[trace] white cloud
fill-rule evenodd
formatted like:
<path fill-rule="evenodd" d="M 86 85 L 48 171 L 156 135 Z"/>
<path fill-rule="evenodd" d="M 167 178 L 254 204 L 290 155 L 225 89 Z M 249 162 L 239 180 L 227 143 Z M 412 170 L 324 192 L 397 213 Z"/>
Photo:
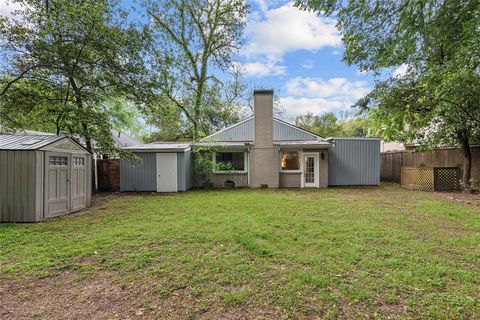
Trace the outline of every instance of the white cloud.
<path fill-rule="evenodd" d="M 311 60 L 310 59 L 306 60 L 302 65 L 302 68 L 307 69 L 312 69 L 314 66 L 314 62 Z"/>
<path fill-rule="evenodd" d="M 11 16 L 12 12 L 15 10 L 21 9 L 22 8 L 20 4 L 16 3 L 12 3 L 11 1 L 4 0 L 0 0 L 0 16 Z"/>
<path fill-rule="evenodd" d="M 407 64 L 403 64 L 401 65 L 395 69 L 394 69 L 392 73 L 395 78 L 401 78 L 405 76 L 407 74 L 409 67 Z"/>
<path fill-rule="evenodd" d="M 252 76 L 261 77 L 273 75 L 284 75 L 286 72 L 286 66 L 281 65 L 277 65 L 275 61 L 268 61 L 264 62 L 258 61 L 257 62 L 245 63 L 241 65 L 241 73 L 246 76 Z"/>
<path fill-rule="evenodd" d="M 369 91 L 368 82 L 364 81 L 351 81 L 345 78 L 333 78 L 326 80 L 319 78 L 314 78 L 296 77 L 289 80 L 286 85 L 287 93 L 291 95 L 299 95 L 309 97 L 320 97 L 325 98 L 339 96 L 347 96 L 357 100 Z"/>
<path fill-rule="evenodd" d="M 340 101 L 331 100 L 322 98 L 314 98 L 296 97 L 289 96 L 280 98 L 280 104 L 285 108 L 287 116 L 294 117 L 305 114 L 309 112 L 315 114 L 320 114 L 322 113 L 347 109 L 351 104 L 346 104 Z"/>
<path fill-rule="evenodd" d="M 330 46 L 335 47 L 340 46 L 341 42 L 340 34 L 336 28 L 334 19 L 322 17 L 313 12 L 302 11 L 295 7 L 291 2 L 280 7 L 271 9 L 265 12 L 262 20 L 258 15 L 253 15 L 247 23 L 246 34 L 248 41 L 244 51 L 245 55 L 272 55 L 278 57 L 282 57 L 284 53 L 299 50 L 304 50 L 315 51 L 324 47 Z"/>
<path fill-rule="evenodd" d="M 277 75 L 286 73 L 286 67 L 282 65 L 285 53 L 301 50 L 316 51 L 325 47 L 339 47 L 341 43 L 341 37 L 335 26 L 335 19 L 322 17 L 312 12 L 303 11 L 293 6 L 292 1 L 275 8 L 268 8 L 273 2 L 264 0 L 254 0 L 260 11 L 253 12 L 249 15 L 245 32 L 246 44 L 241 53 L 247 60 L 246 64 L 252 70 L 251 74 L 257 76 Z M 310 68 L 311 63 L 307 63 L 302 67 Z"/>
<path fill-rule="evenodd" d="M 345 78 L 333 78 L 326 80 L 319 78 L 313 78 L 297 77 L 289 80 L 285 86 L 287 97 L 281 98 L 281 102 L 291 117 L 309 112 L 316 114 L 331 111 L 342 111 L 347 109 L 360 98 L 370 91 L 369 83 L 365 81 L 352 81 Z"/>

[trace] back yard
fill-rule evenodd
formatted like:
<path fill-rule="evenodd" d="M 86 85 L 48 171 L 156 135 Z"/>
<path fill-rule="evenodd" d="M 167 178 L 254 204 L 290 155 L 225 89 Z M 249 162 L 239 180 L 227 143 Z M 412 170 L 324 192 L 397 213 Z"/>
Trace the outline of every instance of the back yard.
<path fill-rule="evenodd" d="M 319 190 L 265 190 L 193 191 L 176 195 L 124 195 L 99 198 L 92 209 L 83 214 L 36 224 L 0 225 L 0 318 L 157 318 L 226 319 L 249 318 L 317 318 L 321 319 L 354 318 L 412 318 L 471 319 L 480 317 L 480 208 L 426 193 L 404 190 L 391 184 L 377 188 L 335 188 Z"/>

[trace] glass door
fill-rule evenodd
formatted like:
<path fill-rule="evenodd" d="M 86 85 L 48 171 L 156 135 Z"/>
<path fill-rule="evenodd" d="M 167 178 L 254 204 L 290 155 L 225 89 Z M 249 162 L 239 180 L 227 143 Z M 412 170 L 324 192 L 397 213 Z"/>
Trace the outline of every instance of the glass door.
<path fill-rule="evenodd" d="M 318 153 L 304 153 L 304 186 L 307 187 L 319 187 L 319 178 L 318 157 Z"/>

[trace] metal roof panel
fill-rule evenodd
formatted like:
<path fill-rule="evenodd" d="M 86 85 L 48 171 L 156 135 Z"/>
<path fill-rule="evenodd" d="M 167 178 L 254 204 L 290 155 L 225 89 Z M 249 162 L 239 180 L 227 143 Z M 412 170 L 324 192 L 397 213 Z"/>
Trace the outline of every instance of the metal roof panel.
<path fill-rule="evenodd" d="M 36 150 L 55 142 L 69 137 L 62 135 L 40 135 L 18 134 L 0 134 L 0 150 Z"/>

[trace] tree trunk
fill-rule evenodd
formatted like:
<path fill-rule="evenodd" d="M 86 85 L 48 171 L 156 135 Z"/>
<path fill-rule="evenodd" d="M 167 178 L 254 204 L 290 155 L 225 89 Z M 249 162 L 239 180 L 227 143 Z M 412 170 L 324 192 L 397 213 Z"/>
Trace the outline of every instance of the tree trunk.
<path fill-rule="evenodd" d="M 472 157 L 469 139 L 468 131 L 464 129 L 464 130 L 457 131 L 457 137 L 459 141 L 461 148 L 463 156 L 463 165 L 464 167 L 462 180 L 465 185 L 469 185 L 470 183 L 471 173 L 472 161 Z"/>

